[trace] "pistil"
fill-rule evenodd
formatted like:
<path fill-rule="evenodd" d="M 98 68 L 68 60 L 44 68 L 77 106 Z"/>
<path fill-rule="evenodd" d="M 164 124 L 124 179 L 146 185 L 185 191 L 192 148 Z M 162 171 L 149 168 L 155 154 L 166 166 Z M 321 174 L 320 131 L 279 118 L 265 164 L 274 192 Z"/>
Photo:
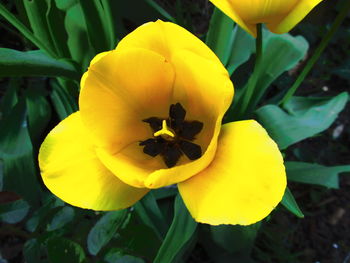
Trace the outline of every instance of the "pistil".
<path fill-rule="evenodd" d="M 175 134 L 168 128 L 166 120 L 163 120 L 162 123 L 162 129 L 154 133 L 154 137 L 161 136 L 166 138 L 166 136 L 168 136 L 172 138 L 176 137 L 175 136 Z"/>

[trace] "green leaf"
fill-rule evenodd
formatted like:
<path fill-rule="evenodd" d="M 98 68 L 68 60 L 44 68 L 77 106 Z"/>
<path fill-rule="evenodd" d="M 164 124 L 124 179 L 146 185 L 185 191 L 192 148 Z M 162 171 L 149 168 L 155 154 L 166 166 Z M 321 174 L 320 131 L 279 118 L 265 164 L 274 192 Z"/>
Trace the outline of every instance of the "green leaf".
<path fill-rule="evenodd" d="M 174 23 L 176 23 L 176 19 L 169 14 L 166 10 L 159 5 L 156 1 L 152 0 L 143 0 L 158 12 L 165 18 L 170 21 Z"/>
<path fill-rule="evenodd" d="M 154 230 L 160 240 L 163 240 L 166 234 L 167 229 L 166 222 L 162 213 L 160 210 L 156 200 L 153 193 L 151 192 L 150 192 L 138 202 L 134 205 L 135 210 L 139 217 L 141 218 L 142 222 Z"/>
<path fill-rule="evenodd" d="M 23 252 L 25 260 L 28 263 L 41 263 L 41 246 L 40 242 L 36 239 L 28 239 L 24 245 Z"/>
<path fill-rule="evenodd" d="M 308 42 L 301 36 L 297 36 L 295 37 L 289 34 L 285 34 L 279 35 L 273 34 L 267 30 L 264 30 L 264 37 L 265 39 L 263 47 L 263 53 L 261 69 L 252 100 L 249 105 L 249 110 L 253 111 L 272 83 L 283 73 L 293 68 L 306 56 L 309 46 Z"/>
<path fill-rule="evenodd" d="M 3 204 L 0 205 L 0 219 L 4 222 L 11 224 L 15 224 L 19 222 L 24 219 L 24 218 L 27 214 L 29 210 L 29 206 L 27 202 L 26 202 L 22 199 Z"/>
<path fill-rule="evenodd" d="M 44 203 L 40 208 L 35 211 L 29 220 L 27 220 L 26 225 L 26 230 L 32 232 L 36 231 L 37 230 L 39 226 L 46 224 L 47 219 L 58 209 L 64 205 L 63 201 L 57 198 L 50 194 L 49 194 L 45 200 L 44 198 Z"/>
<path fill-rule="evenodd" d="M 59 237 L 55 237 L 48 240 L 47 244 L 47 248 L 48 256 L 50 263 L 80 263 L 84 261 L 85 257 L 84 251 L 80 245 L 70 240 L 63 238 Z"/>
<path fill-rule="evenodd" d="M 0 103 L 0 119 L 6 118 L 9 114 L 18 101 L 17 91 L 20 84 L 20 83 L 19 79 L 13 78 L 14 79 L 10 79 L 8 87 L 6 89 L 5 93 L 2 97 Z"/>
<path fill-rule="evenodd" d="M 5 48 L 0 48 L 0 77 L 21 76 L 60 76 L 75 79 L 79 79 L 80 75 L 78 73 L 72 65 L 65 62 L 54 59 L 49 57 L 39 50 L 23 52 Z"/>
<path fill-rule="evenodd" d="M 31 84 L 31 88 L 27 89 L 25 94 L 26 96 L 26 101 L 28 116 L 28 126 L 33 145 L 39 144 L 42 134 L 44 131 L 51 118 L 51 108 L 45 97 L 45 93 L 44 87 L 40 87 L 40 85 L 36 82 Z M 36 87 L 33 84 L 39 85 Z"/>
<path fill-rule="evenodd" d="M 304 215 L 300 209 L 289 188 L 287 187 L 282 200 L 281 202 L 284 207 L 299 218 L 303 218 L 304 216 Z"/>
<path fill-rule="evenodd" d="M 345 91 L 337 96 L 326 100 L 301 111 L 299 111 L 297 115 L 289 114 L 284 111 L 279 107 L 274 105 L 267 105 L 262 107 L 256 111 L 257 117 L 259 121 L 265 128 L 269 134 L 277 143 L 280 149 L 285 149 L 289 146 L 302 140 L 308 138 L 325 130 L 335 121 L 338 115 L 344 108 L 348 100 L 348 94 Z"/>
<path fill-rule="evenodd" d="M 245 253 L 249 254 L 252 248 L 253 248 L 254 242 L 261 225 L 261 222 L 255 224 L 247 226 L 230 226 L 226 225 L 216 226 L 211 226 L 210 229 L 212 238 L 214 242 L 226 250 L 231 253 Z"/>
<path fill-rule="evenodd" d="M 114 248 L 113 248 L 109 250 L 104 257 L 104 260 L 108 263 L 145 263 L 145 261 L 143 259 L 128 255 L 125 255 L 120 249 Z"/>
<path fill-rule="evenodd" d="M 225 66 L 228 61 L 231 53 L 231 51 L 234 38 L 234 33 L 233 29 L 234 27 L 234 23 L 232 19 L 227 16 L 217 8 L 215 8 L 212 15 L 210 22 L 209 29 L 207 34 L 206 43 L 214 52 L 220 59 Z"/>
<path fill-rule="evenodd" d="M 76 4 L 77 4 L 78 0 L 55 0 L 56 2 L 56 6 L 61 10 L 66 11 L 70 8 Z"/>
<path fill-rule="evenodd" d="M 297 162 L 287 162 L 285 163 L 288 179 L 288 180 L 307 184 L 320 185 L 328 188 L 332 188 L 336 189 L 339 188 L 339 179 L 338 177 L 339 173 L 350 172 L 350 165 L 337 166 L 329 167 L 313 163 Z"/>
<path fill-rule="evenodd" d="M 46 13 L 48 9 L 47 1 L 37 0 L 23 0 L 24 5 L 32 30 L 34 34 L 46 47 L 48 49 L 57 55 L 54 51 L 54 47 L 46 18 Z"/>
<path fill-rule="evenodd" d="M 3 162 L 3 188 L 6 190 L 15 192 L 21 196 L 32 205 L 38 205 L 41 191 L 38 181 L 35 166 L 34 167 L 33 149 L 28 130 L 27 123 L 25 119 L 26 115 L 26 108 L 23 98 L 21 98 L 15 107 L 11 111 L 8 117 L 0 121 L 0 158 Z"/>
<path fill-rule="evenodd" d="M 195 233 L 197 227 L 197 223 L 193 219 L 189 213 L 180 196 L 178 195 L 175 200 L 174 218 L 172 223 L 166 236 L 164 241 L 161 246 L 155 259 L 153 262 L 156 263 L 168 263 L 172 262 L 177 257 L 179 252 L 184 250 L 184 249 Z"/>
<path fill-rule="evenodd" d="M 93 48 L 94 48 L 95 54 L 105 51 L 109 50 L 110 47 L 108 41 L 108 37 L 107 28 L 105 28 L 103 13 L 103 9 L 99 0 L 92 0 L 88 1 L 84 0 L 79 0 L 80 5 L 85 19 L 88 36 L 89 41 Z"/>
<path fill-rule="evenodd" d="M 233 37 L 232 48 L 231 48 L 229 60 L 226 67 L 230 75 L 232 75 L 235 70 L 241 65 L 249 60 L 250 56 L 255 52 L 255 38 L 253 37 L 244 30 L 239 26 L 236 26 L 233 31 Z"/>
<path fill-rule="evenodd" d="M 118 230 L 123 224 L 126 219 L 128 214 L 127 210 L 122 210 L 120 211 L 108 212 L 100 218 L 88 234 L 87 245 L 89 253 L 93 255 L 97 255 L 100 250 L 111 240 Z"/>
<path fill-rule="evenodd" d="M 89 64 L 95 54 L 91 45 L 89 44 L 85 19 L 81 6 L 77 4 L 68 9 L 65 18 L 65 26 L 68 36 L 68 42 L 67 42 L 70 53 L 72 59 L 78 63 L 81 67 L 81 72 L 86 71 Z"/>
<path fill-rule="evenodd" d="M 72 207 L 66 206 L 59 210 L 54 216 L 51 221 L 47 226 L 47 231 L 53 231 L 61 228 L 74 219 L 74 214 L 75 216 L 74 210 Z"/>
<path fill-rule="evenodd" d="M 2 16 L 12 25 L 25 37 L 30 41 L 36 46 L 45 52 L 52 57 L 56 57 L 55 53 L 52 52 L 49 47 L 48 47 L 40 40 L 24 25 L 9 11 L 0 3 L 0 15 Z"/>
<path fill-rule="evenodd" d="M 117 41 L 118 43 L 115 27 L 114 20 L 114 16 L 110 0 L 101 0 L 101 4 L 103 9 L 103 15 L 104 19 L 102 19 L 103 24 L 104 22 L 104 27 L 107 32 L 107 37 L 109 44 L 109 49 L 115 49 L 116 45 L 117 47 Z"/>
<path fill-rule="evenodd" d="M 61 120 L 65 119 L 66 117 L 75 112 L 79 109 L 78 108 L 77 104 L 72 96 L 56 82 L 54 80 L 52 83 L 51 81 L 52 91 L 50 95 L 51 99 L 51 100 L 58 115 Z"/>
<path fill-rule="evenodd" d="M 65 13 L 56 7 L 56 0 L 47 0 L 48 5 L 47 8 L 46 18 L 48 29 L 53 45 L 56 54 L 61 58 L 70 58 L 70 54 L 67 43 L 68 35 L 65 29 L 64 24 L 64 19 Z"/>

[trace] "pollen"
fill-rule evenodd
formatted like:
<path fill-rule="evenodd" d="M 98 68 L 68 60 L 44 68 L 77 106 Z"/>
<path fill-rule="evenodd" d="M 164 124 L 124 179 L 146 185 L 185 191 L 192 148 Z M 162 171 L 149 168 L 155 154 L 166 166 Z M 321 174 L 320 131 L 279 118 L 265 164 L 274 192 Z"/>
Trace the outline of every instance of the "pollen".
<path fill-rule="evenodd" d="M 175 134 L 168 128 L 166 120 L 163 120 L 162 123 L 162 129 L 154 133 L 154 137 L 161 136 L 168 136 L 172 138 L 176 137 L 175 136 Z"/>

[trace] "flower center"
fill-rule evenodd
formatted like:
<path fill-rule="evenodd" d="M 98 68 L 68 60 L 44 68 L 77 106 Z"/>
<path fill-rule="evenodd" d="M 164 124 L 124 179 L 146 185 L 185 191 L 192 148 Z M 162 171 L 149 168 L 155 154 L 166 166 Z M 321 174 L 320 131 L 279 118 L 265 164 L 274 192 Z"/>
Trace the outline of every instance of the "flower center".
<path fill-rule="evenodd" d="M 156 117 L 151 117 L 142 121 L 149 124 L 153 131 L 153 138 L 150 138 L 139 143 L 140 146 L 144 146 L 143 151 L 146 154 L 155 157 L 161 155 L 165 164 L 170 168 L 176 165 L 183 153 L 189 160 L 196 160 L 202 156 L 202 150 L 200 146 L 190 141 L 195 140 L 195 136 L 203 129 L 203 123 L 198 121 L 185 121 L 186 112 L 180 103 L 171 104 L 169 111 L 169 119 L 164 119 Z"/>

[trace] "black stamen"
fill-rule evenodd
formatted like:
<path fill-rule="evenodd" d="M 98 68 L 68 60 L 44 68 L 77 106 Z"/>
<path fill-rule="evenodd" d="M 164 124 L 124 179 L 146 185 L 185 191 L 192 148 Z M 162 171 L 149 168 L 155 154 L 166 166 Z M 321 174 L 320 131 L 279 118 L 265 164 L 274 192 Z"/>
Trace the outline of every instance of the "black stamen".
<path fill-rule="evenodd" d="M 169 111 L 169 119 L 167 119 L 167 125 L 171 128 L 175 135 L 175 137 L 170 139 L 159 136 L 145 140 L 139 143 L 140 146 L 144 146 L 143 152 L 153 157 L 161 155 L 165 163 L 168 168 L 174 167 L 179 160 L 182 154 L 186 155 L 189 160 L 196 160 L 202 156 L 202 150 L 200 146 L 189 141 L 194 140 L 196 135 L 203 129 L 203 123 L 198 121 L 185 121 L 186 111 L 179 102 L 171 105 Z M 143 121 L 149 124 L 153 131 L 156 132 L 162 129 L 162 123 L 165 118 L 151 117 L 144 120 Z"/>
<path fill-rule="evenodd" d="M 147 119 L 144 119 L 143 122 L 145 122 L 149 124 L 150 124 L 151 127 L 154 132 L 155 132 L 159 131 L 162 127 L 162 119 L 155 117 L 151 117 Z"/>
<path fill-rule="evenodd" d="M 203 123 L 198 121 L 194 121 L 188 122 L 190 121 L 186 121 L 182 124 L 182 128 L 179 135 L 180 136 L 185 139 L 188 140 L 194 140 L 195 136 L 201 131 L 203 127 Z"/>
<path fill-rule="evenodd" d="M 179 146 L 183 153 L 191 160 L 195 160 L 201 157 L 202 153 L 201 147 L 198 145 L 188 141 L 180 141 Z"/>
<path fill-rule="evenodd" d="M 186 115 L 186 111 L 185 110 L 180 103 L 176 103 L 171 105 L 169 111 L 169 115 L 171 123 L 170 124 L 173 129 L 177 129 L 180 128 L 184 120 Z"/>
<path fill-rule="evenodd" d="M 178 161 L 182 154 L 180 150 L 177 145 L 173 144 L 168 144 L 163 151 L 162 154 L 163 159 L 168 168 L 174 167 Z"/>
<path fill-rule="evenodd" d="M 153 157 L 157 156 L 159 154 L 163 151 L 164 145 L 164 141 L 160 139 L 148 139 L 139 143 L 140 146 L 146 146 L 143 148 L 143 152 Z"/>

